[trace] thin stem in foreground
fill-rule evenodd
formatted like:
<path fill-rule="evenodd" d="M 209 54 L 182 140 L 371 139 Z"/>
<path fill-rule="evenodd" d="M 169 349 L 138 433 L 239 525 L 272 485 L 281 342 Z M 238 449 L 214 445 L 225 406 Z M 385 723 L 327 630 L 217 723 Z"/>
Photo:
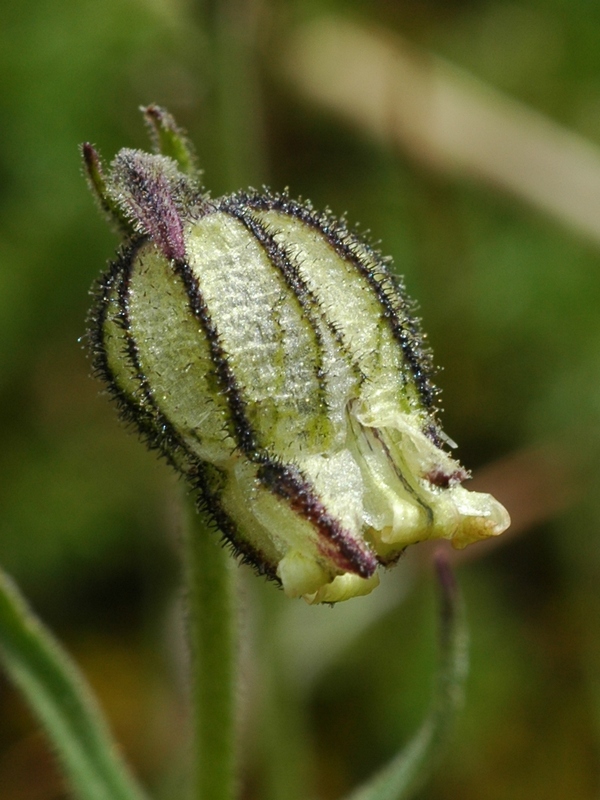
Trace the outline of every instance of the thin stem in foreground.
<path fill-rule="evenodd" d="M 236 695 L 236 625 L 234 560 L 210 528 L 204 515 L 198 513 L 192 502 L 188 500 L 185 524 L 184 553 L 188 600 L 188 627 L 191 655 L 194 736 L 193 765 L 194 770 L 192 800 L 233 800 L 235 795 Z"/>

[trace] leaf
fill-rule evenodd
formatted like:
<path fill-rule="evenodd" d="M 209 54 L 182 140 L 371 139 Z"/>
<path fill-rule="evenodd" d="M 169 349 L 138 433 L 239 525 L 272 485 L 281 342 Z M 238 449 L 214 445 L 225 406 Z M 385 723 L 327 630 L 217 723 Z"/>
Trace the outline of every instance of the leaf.
<path fill-rule="evenodd" d="M 70 658 L 34 614 L 12 580 L 0 569 L 0 663 L 16 686 L 20 689 L 32 710 L 44 728 L 56 752 L 74 796 L 83 800 L 143 800 L 145 796 L 122 760 L 99 707 L 87 683 Z"/>

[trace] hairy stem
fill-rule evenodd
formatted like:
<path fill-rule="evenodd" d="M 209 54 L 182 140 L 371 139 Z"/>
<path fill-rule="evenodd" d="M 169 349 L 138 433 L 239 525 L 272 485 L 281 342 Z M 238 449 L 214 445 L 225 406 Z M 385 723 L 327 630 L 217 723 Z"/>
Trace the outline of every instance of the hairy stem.
<path fill-rule="evenodd" d="M 192 681 L 194 741 L 194 772 L 192 800 L 233 800 L 235 794 L 236 696 L 236 616 L 234 592 L 234 560 L 209 527 L 204 516 L 198 513 L 192 503 L 188 501 L 185 527 L 184 550 L 188 600 L 188 629 L 192 662 Z"/>

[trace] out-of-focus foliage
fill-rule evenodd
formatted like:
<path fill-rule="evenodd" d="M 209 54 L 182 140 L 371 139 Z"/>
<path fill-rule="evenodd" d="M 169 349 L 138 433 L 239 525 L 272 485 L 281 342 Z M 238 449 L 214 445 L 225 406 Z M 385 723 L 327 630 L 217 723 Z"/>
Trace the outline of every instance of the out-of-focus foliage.
<path fill-rule="evenodd" d="M 167 798 L 172 794 L 185 731 L 179 636 L 172 622 L 176 588 L 176 485 L 168 470 L 122 429 L 90 373 L 82 343 L 90 286 L 117 243 L 96 212 L 81 175 L 76 145 L 91 139 L 108 158 L 120 147 L 146 145 L 137 107 L 154 101 L 168 107 L 197 143 L 207 185 L 215 194 L 266 181 L 358 221 L 383 245 L 416 298 L 440 366 L 445 430 L 460 443 L 459 456 L 473 470 L 497 462 L 482 490 L 495 492 L 514 515 L 516 534 L 492 551 L 474 549 L 459 570 L 471 622 L 472 668 L 467 704 L 452 752 L 426 796 L 429 800 L 597 798 L 600 787 L 600 314 L 600 247 L 532 206 L 477 181 L 428 169 L 400 148 L 377 142 L 310 103 L 283 77 L 286 42 L 305 21 L 331 11 L 369 30 L 377 28 L 433 52 L 600 146 L 600 6 L 590 0 L 399 0 L 393 3 L 332 0 L 194 3 L 190 0 L 67 0 L 19 4 L 1 0 L 0 61 L 0 560 L 86 669 L 138 771 Z M 426 708 L 434 659 L 431 593 L 421 551 L 388 577 L 390 603 L 373 609 L 371 625 L 345 621 L 353 609 L 296 610 L 270 587 L 245 586 L 246 629 L 266 658 L 276 650 L 285 689 L 310 703 L 304 717 L 287 719 L 299 740 L 311 731 L 312 774 L 323 798 L 335 798 L 368 775 L 414 731 Z M 42 741 L 15 694 L 0 683 L 0 786 L 3 800 L 63 798 Z M 261 770 L 273 746 L 248 732 L 242 740 L 246 761 L 246 798 L 264 797 Z M 261 702 L 256 654 L 244 666 L 247 705 Z M 318 633 L 314 673 L 304 683 L 293 668 Z M 304 645 L 271 642 L 274 629 L 291 632 Z"/>

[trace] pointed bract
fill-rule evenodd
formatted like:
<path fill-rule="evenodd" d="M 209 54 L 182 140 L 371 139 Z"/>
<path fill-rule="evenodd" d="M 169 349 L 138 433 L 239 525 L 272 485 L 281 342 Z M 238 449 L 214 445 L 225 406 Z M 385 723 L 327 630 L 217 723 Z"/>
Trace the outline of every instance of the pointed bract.
<path fill-rule="evenodd" d="M 159 106 L 153 104 L 142 108 L 156 153 L 169 157 L 176 162 L 180 171 L 191 178 L 199 181 L 201 174 L 197 166 L 197 159 L 193 146 L 183 131 L 177 125 L 171 114 Z"/>
<path fill-rule="evenodd" d="M 134 228 L 110 193 L 108 187 L 99 155 L 95 148 L 89 143 L 84 143 L 81 147 L 84 169 L 88 184 L 100 207 L 110 222 L 124 235 L 129 235 L 134 232 Z"/>

